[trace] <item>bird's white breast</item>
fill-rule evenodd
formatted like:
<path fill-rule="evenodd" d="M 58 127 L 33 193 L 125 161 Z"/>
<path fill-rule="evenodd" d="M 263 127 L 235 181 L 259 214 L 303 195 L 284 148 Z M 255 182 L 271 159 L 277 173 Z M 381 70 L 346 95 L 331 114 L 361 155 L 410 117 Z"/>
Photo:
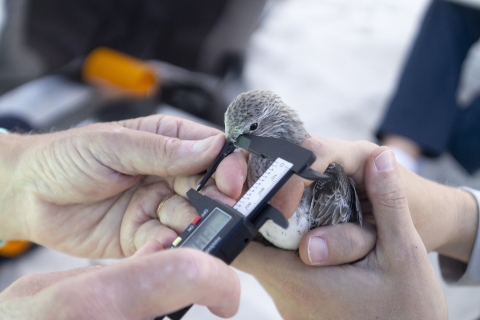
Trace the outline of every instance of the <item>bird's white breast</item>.
<path fill-rule="evenodd" d="M 296 211 L 288 221 L 289 225 L 287 229 L 283 229 L 270 220 L 265 223 L 259 231 L 267 240 L 277 247 L 288 250 L 294 250 L 298 249 L 301 240 L 304 234 L 306 234 L 310 229 L 311 224 L 310 209 L 310 205 L 309 201 L 311 188 L 306 188 L 301 201 Z"/>
<path fill-rule="evenodd" d="M 298 249 L 301 240 L 304 234 L 310 230 L 311 223 L 310 206 L 312 191 L 311 187 L 307 187 L 303 193 L 302 198 L 296 211 L 288 221 L 289 225 L 287 229 L 284 229 L 274 223 L 273 221 L 269 220 L 262 226 L 259 231 L 265 238 L 267 240 L 277 247 L 288 250 L 294 250 Z M 263 174 L 271 163 L 271 161 L 256 156 L 250 155 L 248 173 L 248 182 L 250 186 Z"/>
<path fill-rule="evenodd" d="M 308 232 L 310 224 L 307 214 L 299 214 L 296 212 L 289 220 L 289 226 L 286 230 L 280 227 L 270 220 L 265 223 L 259 231 L 267 240 L 277 247 L 288 250 L 294 250 L 298 249 L 301 240 L 304 234 Z"/>

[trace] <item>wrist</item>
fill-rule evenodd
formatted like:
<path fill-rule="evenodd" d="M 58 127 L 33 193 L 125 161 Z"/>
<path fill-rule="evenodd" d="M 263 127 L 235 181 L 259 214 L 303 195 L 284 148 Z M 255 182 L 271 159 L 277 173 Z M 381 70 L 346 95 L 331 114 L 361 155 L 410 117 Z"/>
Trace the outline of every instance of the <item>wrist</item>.
<path fill-rule="evenodd" d="M 14 134 L 0 134 L 0 210 L 0 239 L 6 240 L 11 239 L 23 239 L 25 236 L 23 224 L 24 222 L 21 216 L 21 210 L 18 209 L 19 197 L 22 193 L 19 187 L 19 183 L 15 177 L 20 160 L 26 145 L 25 138 L 20 135 Z"/>
<path fill-rule="evenodd" d="M 409 201 L 409 206 L 414 224 L 422 239 L 428 251 L 437 251 L 440 253 L 462 261 L 468 261 L 476 236 L 478 221 L 477 205 L 474 197 L 467 192 L 458 188 L 449 187 L 423 178 L 405 169 L 402 175 L 407 192 L 407 198 Z"/>
<path fill-rule="evenodd" d="M 456 208 L 455 212 L 455 218 L 452 224 L 446 243 L 438 248 L 438 252 L 443 255 L 450 257 L 463 262 L 468 263 L 474 246 L 478 230 L 479 219 L 478 204 L 474 196 L 470 192 L 460 189 L 455 189 L 452 194 L 455 196 L 455 204 Z"/>
<path fill-rule="evenodd" d="M 435 251 L 446 242 L 449 234 L 452 222 L 452 215 L 444 213 L 451 211 L 445 207 L 450 206 L 450 202 L 445 200 L 448 194 L 441 185 L 421 177 L 408 170 L 403 170 L 402 174 L 404 185 L 406 188 L 408 203 L 414 225 L 422 239 L 427 251 Z"/>

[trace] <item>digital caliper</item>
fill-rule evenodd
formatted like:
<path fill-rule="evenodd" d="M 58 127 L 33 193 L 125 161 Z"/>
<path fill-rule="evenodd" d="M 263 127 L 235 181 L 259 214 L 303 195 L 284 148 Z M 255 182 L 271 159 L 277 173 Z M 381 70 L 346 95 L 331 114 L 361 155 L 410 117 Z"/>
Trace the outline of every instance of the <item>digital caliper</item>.
<path fill-rule="evenodd" d="M 171 248 L 188 247 L 201 250 L 214 256 L 229 264 L 233 261 L 256 235 L 265 222 L 269 219 L 283 228 L 288 228 L 288 222 L 282 213 L 267 203 L 293 174 L 311 180 L 331 179 L 329 176 L 315 171 L 310 168 L 316 158 L 313 152 L 282 139 L 244 135 L 240 135 L 235 144 L 228 141 L 213 164 L 202 179 L 196 190 L 190 189 L 187 193 L 188 198 L 199 214 L 190 225 L 173 243 Z M 274 162 L 235 205 L 233 208 L 203 195 L 198 192 L 213 174 L 221 161 L 227 156 L 234 151 L 236 146 Z M 181 319 L 191 306 L 189 306 L 166 316 L 173 320 Z M 163 315 L 154 319 L 156 320 L 163 319 Z"/>

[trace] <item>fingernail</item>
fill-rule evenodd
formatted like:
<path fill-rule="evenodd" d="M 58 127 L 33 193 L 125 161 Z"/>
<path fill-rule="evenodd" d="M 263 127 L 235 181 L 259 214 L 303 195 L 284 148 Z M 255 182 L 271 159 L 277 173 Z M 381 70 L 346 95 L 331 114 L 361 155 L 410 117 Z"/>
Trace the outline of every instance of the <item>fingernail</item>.
<path fill-rule="evenodd" d="M 386 150 L 376 157 L 374 161 L 376 167 L 379 172 L 388 172 L 394 170 L 396 166 L 396 160 L 393 151 L 389 150 Z"/>
<path fill-rule="evenodd" d="M 197 141 L 194 143 L 193 143 L 191 148 L 193 152 L 197 152 L 197 153 L 206 151 L 207 150 L 211 147 L 217 138 L 215 137 L 217 136 L 213 136 L 202 140 Z"/>
<path fill-rule="evenodd" d="M 318 237 L 311 237 L 309 238 L 308 247 L 308 256 L 311 264 L 318 264 L 325 261 L 327 257 L 328 250 L 325 239 L 324 238 Z"/>

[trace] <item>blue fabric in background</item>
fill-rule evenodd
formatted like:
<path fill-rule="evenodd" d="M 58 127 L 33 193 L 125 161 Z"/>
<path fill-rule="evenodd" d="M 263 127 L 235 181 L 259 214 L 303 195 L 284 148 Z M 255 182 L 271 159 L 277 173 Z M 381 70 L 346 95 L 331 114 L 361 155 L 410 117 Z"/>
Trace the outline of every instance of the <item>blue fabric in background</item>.
<path fill-rule="evenodd" d="M 418 34 L 406 62 L 396 91 L 377 133 L 379 139 L 389 133 L 406 137 L 418 143 L 426 156 L 435 157 L 449 151 L 459 163 L 471 174 L 480 167 L 480 99 L 476 100 L 465 110 L 458 107 L 456 98 L 462 66 L 469 50 L 480 37 L 480 11 L 448 2 L 436 0 L 432 2 L 426 13 Z"/>
<path fill-rule="evenodd" d="M 0 116 L 0 128 L 4 128 L 12 132 L 25 133 L 31 132 L 31 131 L 35 129 L 28 123 L 20 118 L 16 116 Z"/>

